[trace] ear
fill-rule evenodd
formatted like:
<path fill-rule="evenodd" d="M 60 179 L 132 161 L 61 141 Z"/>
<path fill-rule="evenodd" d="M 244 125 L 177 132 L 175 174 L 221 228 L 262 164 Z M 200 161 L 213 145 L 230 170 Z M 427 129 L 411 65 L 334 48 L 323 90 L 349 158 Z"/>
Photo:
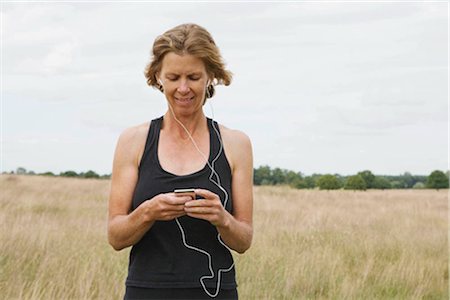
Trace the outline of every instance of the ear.
<path fill-rule="evenodd" d="M 156 82 L 160 84 L 161 86 L 162 84 L 162 82 L 159 75 L 161 75 L 159 73 L 155 73 L 155 76 L 154 74 Z"/>

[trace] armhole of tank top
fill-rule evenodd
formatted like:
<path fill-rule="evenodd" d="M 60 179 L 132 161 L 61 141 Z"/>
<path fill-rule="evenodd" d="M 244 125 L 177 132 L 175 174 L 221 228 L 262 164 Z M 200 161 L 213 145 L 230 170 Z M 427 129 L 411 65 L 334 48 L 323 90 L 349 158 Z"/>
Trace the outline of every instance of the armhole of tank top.
<path fill-rule="evenodd" d="M 232 168 L 225 150 L 225 146 L 223 141 L 219 123 L 211 119 L 211 124 L 214 123 L 214 127 L 218 129 L 217 130 L 219 135 L 218 139 L 219 137 L 221 141 L 222 142 L 218 141 L 218 147 L 220 147 L 220 143 L 222 143 L 222 147 L 223 147 L 222 151 L 225 159 L 226 165 L 230 172 L 230 176 L 232 177 Z M 215 136 L 217 136 L 217 134 L 218 133 L 214 132 Z M 214 130 L 215 131 L 213 127 L 212 130 Z"/>
<path fill-rule="evenodd" d="M 153 133 L 155 130 L 156 123 L 160 120 L 159 119 L 155 119 L 150 122 L 148 131 L 144 148 L 142 155 L 139 162 L 138 168 L 138 172 L 140 172 L 141 166 L 144 160 L 150 153 L 149 153 L 151 145 L 152 139 L 154 139 L 154 135 Z"/>

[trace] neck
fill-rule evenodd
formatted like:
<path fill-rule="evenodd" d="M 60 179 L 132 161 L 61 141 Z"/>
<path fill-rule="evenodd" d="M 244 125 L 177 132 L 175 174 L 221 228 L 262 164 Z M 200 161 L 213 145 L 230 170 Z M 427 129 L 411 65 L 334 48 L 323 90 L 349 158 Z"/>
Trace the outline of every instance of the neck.
<path fill-rule="evenodd" d="M 186 133 L 186 129 L 190 134 L 192 136 L 206 125 L 206 117 L 201 109 L 198 113 L 188 116 L 178 115 L 169 107 L 168 111 L 165 113 L 164 118 L 163 127 L 169 131 L 174 133 L 178 136 L 184 139 L 188 139 L 189 135 Z M 183 125 L 185 128 L 184 130 Z"/>

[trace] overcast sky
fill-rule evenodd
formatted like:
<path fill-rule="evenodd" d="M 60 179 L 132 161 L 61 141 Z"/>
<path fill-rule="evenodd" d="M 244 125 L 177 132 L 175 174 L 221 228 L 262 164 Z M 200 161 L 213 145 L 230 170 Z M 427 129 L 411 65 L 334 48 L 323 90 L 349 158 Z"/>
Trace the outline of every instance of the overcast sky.
<path fill-rule="evenodd" d="M 101 174 L 110 173 L 117 138 L 125 128 L 148 121 L 164 114 L 167 108 L 162 94 L 146 85 L 143 71 L 150 58 L 150 50 L 156 36 L 181 23 L 194 22 L 209 29 L 234 77 L 231 86 L 217 88 L 216 96 L 211 100 L 216 120 L 228 127 L 244 131 L 252 140 L 255 166 L 268 165 L 302 172 L 307 175 L 314 173 L 338 173 L 346 176 L 369 168 L 373 173 L 398 175 L 406 171 L 426 175 L 435 169 L 448 170 L 448 2 L 374 2 L 300 3 L 2 3 L 2 116 L 2 171 L 9 171 L 21 167 L 38 172 L 84 171 L 93 170 Z M 205 104 L 205 113 L 211 117 L 211 108 Z"/>

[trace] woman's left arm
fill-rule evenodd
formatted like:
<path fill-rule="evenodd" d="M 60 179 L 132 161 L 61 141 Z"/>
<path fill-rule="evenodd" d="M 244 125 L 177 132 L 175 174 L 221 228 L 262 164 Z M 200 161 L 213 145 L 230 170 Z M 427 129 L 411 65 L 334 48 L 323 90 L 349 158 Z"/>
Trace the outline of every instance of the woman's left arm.
<path fill-rule="evenodd" d="M 185 205 L 186 213 L 190 216 L 200 218 L 207 220 L 216 226 L 224 243 L 230 248 L 239 253 L 244 253 L 251 245 L 253 233 L 252 217 L 253 213 L 253 160 L 252 149 L 250 140 L 244 133 L 228 129 L 222 130 L 223 134 L 223 139 L 226 153 L 232 169 L 232 187 L 233 213 L 231 214 L 223 208 L 217 195 L 209 191 L 200 189 L 195 190 L 196 194 L 204 197 L 206 200 L 198 200 L 187 202 Z"/>

